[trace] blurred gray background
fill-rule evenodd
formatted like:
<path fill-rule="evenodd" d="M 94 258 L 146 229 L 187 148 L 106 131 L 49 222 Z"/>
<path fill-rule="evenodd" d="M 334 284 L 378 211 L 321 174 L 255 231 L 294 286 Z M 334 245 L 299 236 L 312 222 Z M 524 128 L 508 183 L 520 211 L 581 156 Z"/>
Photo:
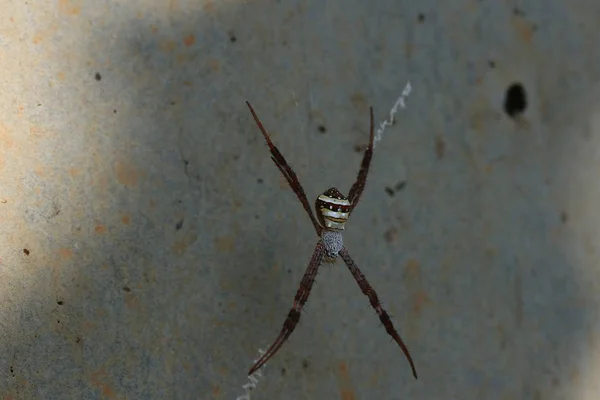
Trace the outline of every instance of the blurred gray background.
<path fill-rule="evenodd" d="M 345 244 L 383 301 L 412 353 L 420 376 L 416 382 L 400 349 L 389 338 L 343 263 L 323 266 L 300 323 L 291 338 L 263 370 L 252 399 L 598 399 L 600 395 L 600 214 L 600 112 L 598 27 L 600 3 L 591 1 L 490 1 L 224 0 L 0 1 L 0 399 L 235 399 L 244 395 L 248 368 L 279 332 L 317 240 L 307 215 L 274 164 L 244 101 L 249 100 L 303 184 L 310 200 L 332 185 L 346 193 L 355 178 L 368 137 L 368 106 L 373 105 L 377 124 L 388 118 L 390 109 L 409 80 L 414 90 L 377 147 L 362 201 L 346 227 Z"/>

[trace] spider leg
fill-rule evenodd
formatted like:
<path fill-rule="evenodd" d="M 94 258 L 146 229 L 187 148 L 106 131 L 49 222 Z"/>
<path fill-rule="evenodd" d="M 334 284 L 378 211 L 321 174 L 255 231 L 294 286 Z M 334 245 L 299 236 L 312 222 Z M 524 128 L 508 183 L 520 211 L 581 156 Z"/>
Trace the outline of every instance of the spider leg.
<path fill-rule="evenodd" d="M 370 106 L 370 137 L 368 146 L 364 153 L 360 169 L 358 174 L 357 179 L 350 189 L 348 197 L 349 200 L 352 205 L 352 211 L 358 203 L 365 186 L 368 173 L 373 152 L 374 136 L 374 123 L 373 108 Z"/>
<path fill-rule="evenodd" d="M 257 125 L 261 131 L 270 149 L 273 161 L 286 179 L 293 190 L 301 202 L 304 208 L 308 214 L 319 237 L 321 232 L 321 227 L 317 221 L 313 213 L 304 190 L 296 175 L 276 146 L 272 142 L 263 125 L 252 107 L 248 101 L 245 101 Z"/>
<path fill-rule="evenodd" d="M 388 334 L 395 340 L 402 350 L 406 357 L 412 369 L 413 376 L 417 379 L 417 373 L 410 353 L 407 347 L 395 329 L 389 316 L 382 306 L 374 289 L 370 285 L 354 261 L 345 247 L 344 247 L 339 253 L 355 279 L 363 293 L 368 297 L 371 305 L 376 311 Z"/>
<path fill-rule="evenodd" d="M 319 268 L 325 254 L 325 247 L 320 239 L 316 246 L 308 267 L 301 281 L 300 286 L 295 296 L 293 305 L 288 314 L 288 315 L 278 336 L 274 342 L 268 349 L 255 363 L 249 371 L 248 375 L 252 375 L 256 371 L 262 367 L 269 359 L 273 357 L 283 344 L 287 340 L 294 330 L 300 318 L 302 309 L 306 302 L 309 296 Z"/>

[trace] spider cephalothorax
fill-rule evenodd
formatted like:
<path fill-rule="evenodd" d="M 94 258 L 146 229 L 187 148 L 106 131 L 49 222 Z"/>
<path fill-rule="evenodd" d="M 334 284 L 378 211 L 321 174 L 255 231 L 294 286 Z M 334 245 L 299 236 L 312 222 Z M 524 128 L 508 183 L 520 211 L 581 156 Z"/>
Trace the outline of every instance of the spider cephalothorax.
<path fill-rule="evenodd" d="M 251 105 L 246 102 L 255 121 L 262 133 L 270 149 L 272 159 L 300 200 L 312 223 L 319 238 L 308 267 L 303 277 L 283 327 L 275 341 L 263 355 L 255 363 L 249 371 L 249 376 L 259 369 L 278 351 L 294 330 L 300 318 L 301 311 L 308 298 L 316 277 L 318 269 L 323 261 L 332 263 L 340 256 L 357 282 L 363 294 L 367 296 L 371 305 L 377 313 L 387 332 L 399 345 L 409 362 L 412 370 L 413 376 L 417 378 L 416 370 L 410 352 L 396 331 L 388 314 L 382 307 L 377 295 L 350 255 L 343 243 L 342 233 L 345 228 L 346 221 L 358 203 L 365 186 L 373 150 L 374 131 L 373 108 L 370 109 L 370 134 L 369 145 L 365 151 L 357 179 L 352 186 L 347 197 L 343 196 L 338 189 L 331 187 L 315 200 L 316 218 L 313 213 L 305 193 L 295 173 L 271 140 Z"/>

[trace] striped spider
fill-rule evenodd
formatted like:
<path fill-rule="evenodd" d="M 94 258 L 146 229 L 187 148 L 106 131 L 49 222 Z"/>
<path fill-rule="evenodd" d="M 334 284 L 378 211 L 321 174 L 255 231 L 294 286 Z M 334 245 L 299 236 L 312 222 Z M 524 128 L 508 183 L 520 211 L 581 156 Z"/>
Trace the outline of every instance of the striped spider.
<path fill-rule="evenodd" d="M 417 379 L 417 373 L 410 352 L 395 329 L 389 316 L 382 306 L 375 291 L 371 286 L 352 258 L 343 243 L 342 233 L 345 228 L 345 224 L 357 204 L 364 189 L 373 152 L 374 128 L 373 108 L 370 108 L 370 135 L 369 144 L 364 154 L 357 179 L 351 188 L 347 198 L 337 188 L 331 187 L 317 197 L 315 204 L 317 219 L 313 214 L 305 193 L 295 173 L 270 138 L 250 103 L 245 101 L 258 127 L 261 131 L 269 147 L 272 160 L 284 176 L 299 199 L 311 220 L 319 238 L 307 269 L 302 279 L 291 309 L 276 340 L 260 358 L 256 361 L 249 371 L 249 376 L 262 367 L 269 359 L 273 357 L 292 333 L 299 321 L 302 309 L 308 298 L 320 266 L 322 262 L 334 263 L 339 255 L 350 271 L 364 295 L 368 297 L 371 305 L 375 310 L 387 332 L 401 348 L 411 367 L 413 375 Z"/>

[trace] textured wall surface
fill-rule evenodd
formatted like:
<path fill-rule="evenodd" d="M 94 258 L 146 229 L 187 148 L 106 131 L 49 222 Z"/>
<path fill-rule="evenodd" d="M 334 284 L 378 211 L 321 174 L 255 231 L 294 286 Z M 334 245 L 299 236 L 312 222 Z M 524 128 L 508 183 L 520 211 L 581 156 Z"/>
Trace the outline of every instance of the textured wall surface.
<path fill-rule="evenodd" d="M 600 47 L 597 43 L 600 3 L 592 1 L 360 0 L 224 0 L 0 1 L 0 399 L 235 399 L 243 395 L 251 362 L 278 334 L 317 240 L 306 214 L 276 167 L 244 101 L 249 100 L 298 175 L 311 200 L 331 185 L 346 192 L 355 178 L 368 136 L 368 106 L 374 106 L 376 122 L 384 120 L 408 80 L 414 91 L 377 146 L 367 187 L 345 233 L 345 244 L 382 299 L 414 358 L 420 377 L 416 382 L 398 346 L 392 342 L 342 262 L 323 266 L 300 323 L 291 338 L 263 370 L 252 399 L 600 399 L 600 181 Z M 521 84 L 525 102 L 509 88 Z"/>

